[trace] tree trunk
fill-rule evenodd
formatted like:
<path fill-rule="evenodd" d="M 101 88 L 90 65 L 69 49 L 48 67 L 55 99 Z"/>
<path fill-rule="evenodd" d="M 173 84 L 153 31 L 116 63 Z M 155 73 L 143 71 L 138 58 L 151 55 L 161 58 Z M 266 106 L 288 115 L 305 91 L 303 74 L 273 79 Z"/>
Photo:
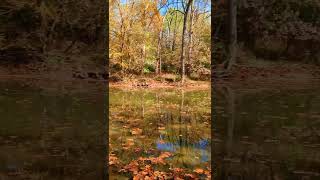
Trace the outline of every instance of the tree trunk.
<path fill-rule="evenodd" d="M 188 17 L 188 13 L 191 5 L 193 1 L 194 0 L 189 0 L 187 4 L 186 9 L 184 13 L 183 27 L 182 36 L 181 53 L 180 61 L 181 65 L 181 81 L 182 85 L 184 83 L 185 75 L 185 57 L 184 59 L 185 53 L 185 40 L 186 28 L 187 30 L 186 25 Z"/>
<path fill-rule="evenodd" d="M 166 47 L 170 47 L 171 49 L 171 29 L 172 17 L 169 22 L 167 23 L 169 23 L 168 26 L 168 32 L 166 33 L 168 33 L 167 37 L 169 37 L 165 40 L 168 41 L 166 43 Z M 164 19 L 165 21 L 165 18 Z"/>
<path fill-rule="evenodd" d="M 145 74 L 144 73 L 144 67 L 146 56 L 146 44 L 144 41 L 142 52 L 142 57 L 143 55 L 142 60 L 141 75 Z"/>
<path fill-rule="evenodd" d="M 187 63 L 188 65 L 186 71 L 187 75 L 190 75 L 191 71 L 190 73 L 191 60 L 192 48 L 193 32 L 193 28 L 192 30 L 193 24 L 194 12 L 193 8 L 193 4 L 192 2 L 191 7 L 190 19 L 189 30 L 189 35 L 188 50 Z"/>
<path fill-rule="evenodd" d="M 227 71 L 230 71 L 233 65 L 235 64 L 237 51 L 237 7 L 236 0 L 229 0 L 229 5 L 228 9 L 229 13 L 229 46 L 228 48 L 229 52 L 229 56 L 225 67 Z"/>
<path fill-rule="evenodd" d="M 158 40 L 157 55 L 157 60 L 158 58 L 157 62 L 156 71 L 157 74 L 161 74 L 161 46 L 162 34 L 162 30 L 160 30 Z"/>
<path fill-rule="evenodd" d="M 173 36 L 172 40 L 171 51 L 174 51 L 175 49 L 175 43 L 176 37 L 177 31 L 176 33 L 177 29 L 176 31 L 177 27 L 177 12 L 175 15 L 176 20 L 175 18 L 175 24 L 173 32 Z"/>

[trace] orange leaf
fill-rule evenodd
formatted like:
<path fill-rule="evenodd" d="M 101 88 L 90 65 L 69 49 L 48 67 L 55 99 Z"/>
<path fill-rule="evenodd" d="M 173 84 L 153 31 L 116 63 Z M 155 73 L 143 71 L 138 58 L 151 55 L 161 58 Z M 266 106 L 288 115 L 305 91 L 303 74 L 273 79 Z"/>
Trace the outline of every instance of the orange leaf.
<path fill-rule="evenodd" d="M 198 168 L 193 171 L 199 174 L 203 174 L 204 172 L 204 170 L 199 168 Z"/>

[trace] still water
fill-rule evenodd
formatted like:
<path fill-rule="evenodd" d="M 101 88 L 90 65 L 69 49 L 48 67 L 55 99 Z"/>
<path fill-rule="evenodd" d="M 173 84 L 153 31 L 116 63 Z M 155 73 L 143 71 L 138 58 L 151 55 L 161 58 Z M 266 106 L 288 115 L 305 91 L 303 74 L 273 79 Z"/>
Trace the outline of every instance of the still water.
<path fill-rule="evenodd" d="M 201 90 L 193 91 L 162 89 L 152 90 L 144 89 L 132 90 L 110 89 L 109 94 L 110 99 L 109 106 L 109 149 L 112 162 L 109 170 L 111 179 L 127 179 L 137 175 L 141 170 L 145 172 L 144 176 L 155 177 L 160 174 L 168 173 L 160 177 L 173 178 L 182 177 L 187 178 L 178 174 L 190 174 L 190 177 L 196 177 L 204 179 L 208 178 L 211 160 L 211 103 L 210 90 Z M 193 171 L 198 169 L 198 173 Z"/>
<path fill-rule="evenodd" d="M 213 179 L 264 179 L 268 180 L 293 179 L 320 179 L 320 88 L 300 89 L 278 89 L 266 88 L 262 89 L 232 88 L 227 87 L 214 90 L 213 119 L 211 124 L 211 101 L 210 90 L 201 90 L 195 91 L 164 89 L 153 90 L 143 89 L 135 90 L 109 89 L 109 152 L 112 156 L 113 164 L 109 167 L 110 179 L 128 179 L 133 177 L 137 171 L 143 171 L 148 166 L 150 173 L 167 173 L 168 177 L 181 173 L 202 179 L 208 178 L 208 172 L 211 168 L 211 158 L 213 163 Z M 46 179 L 50 180 L 77 179 L 102 179 L 106 162 L 105 140 L 107 135 L 104 113 L 106 109 L 105 94 L 105 85 L 75 83 L 63 84 L 51 82 L 10 81 L 0 81 L 0 180 L 31 179 Z M 139 161 L 138 168 L 134 163 Z M 211 126 L 213 131 L 211 142 Z"/>
<path fill-rule="evenodd" d="M 218 88 L 214 91 L 215 97 L 214 112 L 215 116 L 213 124 L 214 133 L 213 140 L 214 153 L 213 161 L 214 165 L 213 170 L 215 179 L 251 180 L 255 179 L 264 180 L 297 180 L 304 179 L 313 180 L 320 179 L 320 88 L 316 88 L 305 89 L 301 87 L 289 89 L 257 88 L 253 89 L 249 89 L 244 86 L 235 88 L 225 87 Z"/>
<path fill-rule="evenodd" d="M 106 162 L 105 143 L 104 139 L 106 133 L 104 111 L 104 98 L 103 84 L 100 89 L 93 89 L 89 87 L 98 87 L 98 85 L 89 83 L 85 84 L 74 83 L 64 84 L 52 82 L 42 82 L 29 80 L 13 81 L 0 81 L 0 180 L 28 179 L 33 180 L 46 180 L 101 179 L 104 172 L 104 167 Z"/>

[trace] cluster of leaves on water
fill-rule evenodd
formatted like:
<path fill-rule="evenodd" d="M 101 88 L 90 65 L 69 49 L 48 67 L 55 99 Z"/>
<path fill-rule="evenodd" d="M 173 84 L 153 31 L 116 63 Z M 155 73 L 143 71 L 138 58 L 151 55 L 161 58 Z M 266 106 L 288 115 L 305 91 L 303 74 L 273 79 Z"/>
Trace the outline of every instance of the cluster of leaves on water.
<path fill-rule="evenodd" d="M 109 154 L 109 164 L 111 167 L 116 167 L 120 173 L 130 173 L 133 177 L 134 180 L 145 179 L 197 179 L 202 178 L 211 179 L 211 171 L 210 167 L 204 169 L 198 168 L 190 172 L 190 170 L 181 168 L 166 168 L 169 170 L 164 171 L 156 170 L 155 166 L 166 166 L 167 164 L 166 159 L 174 155 L 169 152 L 163 152 L 157 157 L 140 157 L 137 159 L 132 161 L 128 164 L 122 165 L 118 158 L 113 154 Z"/>
<path fill-rule="evenodd" d="M 112 176 L 119 175 L 127 177 L 134 177 L 138 179 L 143 176 L 144 177 L 166 179 L 171 177 L 185 179 L 210 178 L 211 170 L 209 159 L 201 161 L 202 154 L 209 155 L 210 123 L 210 92 L 206 91 L 202 92 L 193 92 L 165 91 L 123 91 L 119 90 L 115 91 L 110 91 L 110 132 L 109 147 L 110 151 L 109 158 L 110 171 Z M 207 147 L 202 150 L 198 150 L 194 147 L 199 147 L 203 145 Z"/>

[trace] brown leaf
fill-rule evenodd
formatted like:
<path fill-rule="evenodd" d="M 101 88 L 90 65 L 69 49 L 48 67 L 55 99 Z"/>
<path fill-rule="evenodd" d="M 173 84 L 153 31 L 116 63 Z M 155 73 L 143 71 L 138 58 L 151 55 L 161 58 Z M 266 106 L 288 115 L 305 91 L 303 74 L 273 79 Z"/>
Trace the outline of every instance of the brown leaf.
<path fill-rule="evenodd" d="M 166 158 L 172 156 L 172 153 L 168 152 L 162 152 L 159 157 L 160 158 Z"/>
<path fill-rule="evenodd" d="M 193 171 L 199 174 L 203 174 L 204 172 L 204 170 L 200 168 L 198 168 Z"/>
<path fill-rule="evenodd" d="M 133 146 L 135 144 L 133 139 L 129 138 L 129 140 L 128 138 L 126 144 L 129 146 Z"/>
<path fill-rule="evenodd" d="M 184 171 L 182 168 L 173 168 L 173 171 L 176 173 L 180 173 Z"/>
<path fill-rule="evenodd" d="M 116 154 L 109 154 L 109 165 L 115 165 L 119 164 L 119 160 L 118 159 L 115 155 Z"/>
<path fill-rule="evenodd" d="M 131 134 L 134 135 L 138 135 L 142 134 L 142 129 L 138 128 L 134 128 L 131 130 Z"/>
<path fill-rule="evenodd" d="M 134 173 L 137 173 L 139 170 L 139 163 L 137 161 L 133 161 L 131 162 L 123 168 Z"/>
<path fill-rule="evenodd" d="M 189 177 L 190 178 L 195 179 L 195 175 L 191 174 L 185 174 L 185 177 Z"/>

